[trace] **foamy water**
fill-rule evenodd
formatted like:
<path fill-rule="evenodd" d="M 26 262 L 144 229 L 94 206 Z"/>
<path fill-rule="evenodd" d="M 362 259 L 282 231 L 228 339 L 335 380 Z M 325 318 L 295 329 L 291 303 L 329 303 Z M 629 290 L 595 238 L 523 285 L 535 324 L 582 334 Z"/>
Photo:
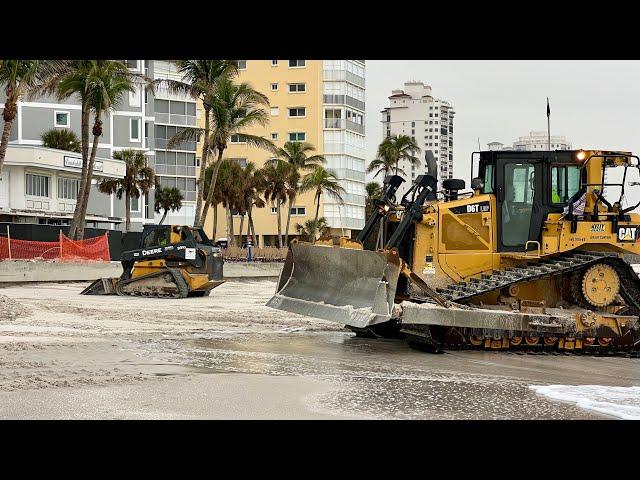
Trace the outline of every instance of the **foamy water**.
<path fill-rule="evenodd" d="M 550 385 L 546 386 L 534 385 L 529 387 L 538 394 L 543 395 L 551 399 L 573 403 L 582 408 L 624 419 L 640 419 L 640 386 L 626 387 L 617 387 L 594 385 Z"/>

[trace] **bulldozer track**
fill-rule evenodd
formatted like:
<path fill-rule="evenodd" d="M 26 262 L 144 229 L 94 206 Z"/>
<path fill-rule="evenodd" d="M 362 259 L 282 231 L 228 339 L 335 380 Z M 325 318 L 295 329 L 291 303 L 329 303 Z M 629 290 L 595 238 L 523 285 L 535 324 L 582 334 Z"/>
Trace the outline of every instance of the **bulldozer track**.
<path fill-rule="evenodd" d="M 140 277 L 132 278 L 118 282 L 115 288 L 117 294 L 121 296 L 134 296 L 160 298 L 186 298 L 189 293 L 189 288 L 179 269 L 173 268 L 166 268 L 168 269 Z M 144 280 L 163 276 L 168 274 L 171 275 L 176 290 L 172 292 L 165 292 L 156 287 L 150 290 L 135 290 L 132 292 L 126 292 L 123 288 L 129 285 L 133 285 L 137 282 Z"/>
<path fill-rule="evenodd" d="M 575 251 L 535 262 L 531 262 L 525 267 L 514 267 L 501 270 L 464 282 L 460 282 L 436 290 L 449 301 L 464 304 L 472 304 L 473 300 L 490 293 L 523 283 L 563 275 L 570 274 L 570 291 L 572 302 L 589 309 L 595 309 L 582 297 L 582 286 L 579 273 L 598 263 L 604 263 L 613 267 L 619 276 L 621 284 L 620 295 L 627 305 L 625 315 L 640 316 L 640 280 L 630 265 L 615 253 L 583 251 Z M 604 339 L 576 339 L 560 335 L 556 337 L 542 334 L 535 337 L 509 337 L 514 333 L 497 330 L 482 332 L 471 329 L 454 329 L 454 341 L 445 339 L 442 329 L 425 325 L 409 325 L 403 324 L 400 332 L 413 348 L 435 352 L 446 350 L 456 350 L 477 349 L 514 352 L 521 354 L 563 354 L 612 355 L 636 358 L 640 357 L 640 332 L 635 332 L 633 337 L 608 341 Z M 436 303 L 433 299 L 425 296 L 411 295 L 411 300 L 421 303 Z M 484 340 L 473 342 L 474 334 Z M 452 331 L 448 331 L 449 339 Z"/>

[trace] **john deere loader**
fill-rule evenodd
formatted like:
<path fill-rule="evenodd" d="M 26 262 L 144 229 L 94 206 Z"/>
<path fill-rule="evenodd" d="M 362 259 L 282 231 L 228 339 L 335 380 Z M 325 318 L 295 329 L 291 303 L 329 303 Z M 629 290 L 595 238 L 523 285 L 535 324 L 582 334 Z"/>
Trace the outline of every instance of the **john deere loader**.
<path fill-rule="evenodd" d="M 472 154 L 472 178 L 475 160 L 479 159 L 479 170 L 466 193 L 464 180 L 445 179 L 439 192 L 434 175 L 420 175 L 399 202 L 395 196 L 404 179 L 394 175 L 384 179 L 384 195 L 355 241 L 344 238 L 321 239 L 314 244 L 293 242 L 269 307 L 342 323 L 359 335 L 403 337 L 414 347 L 433 352 L 464 348 L 537 351 L 562 350 L 597 354 L 639 351 L 640 282 L 631 265 L 640 251 L 640 214 L 632 213 L 640 204 L 624 205 L 631 187 L 638 187 L 639 157 L 625 152 L 590 150 L 563 151 L 485 151 Z M 377 250 L 363 250 L 363 246 L 377 225 L 383 230 Z"/>
<path fill-rule="evenodd" d="M 103 278 L 95 281 L 80 293 L 86 295 L 112 295 L 166 298 L 184 298 L 190 296 L 207 296 L 212 289 L 223 283 L 223 260 L 221 250 L 210 241 L 202 229 L 176 225 L 144 225 L 138 249 L 123 252 L 121 260 L 123 272 L 119 278 Z"/>

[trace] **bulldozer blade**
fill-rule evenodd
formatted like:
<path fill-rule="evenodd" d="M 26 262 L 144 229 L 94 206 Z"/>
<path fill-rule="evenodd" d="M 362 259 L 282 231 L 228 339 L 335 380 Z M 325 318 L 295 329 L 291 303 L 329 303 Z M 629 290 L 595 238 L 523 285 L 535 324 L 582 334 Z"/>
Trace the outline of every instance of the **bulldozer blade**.
<path fill-rule="evenodd" d="M 100 278 L 91 283 L 91 284 L 79 293 L 82 295 L 116 295 L 115 285 L 119 279 L 117 278 Z"/>
<path fill-rule="evenodd" d="M 400 260 L 397 252 L 392 251 L 384 253 L 364 250 L 300 243 L 295 243 L 290 246 L 286 261 L 280 276 L 275 295 L 268 301 L 267 306 L 290 312 L 337 322 L 349 326 L 363 328 L 390 320 L 393 311 L 395 294 L 400 271 Z"/>

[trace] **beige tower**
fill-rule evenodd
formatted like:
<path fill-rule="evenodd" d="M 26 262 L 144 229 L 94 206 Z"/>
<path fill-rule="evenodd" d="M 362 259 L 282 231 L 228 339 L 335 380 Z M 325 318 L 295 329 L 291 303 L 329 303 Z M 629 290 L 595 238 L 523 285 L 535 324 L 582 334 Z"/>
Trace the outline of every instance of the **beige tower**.
<path fill-rule="evenodd" d="M 342 204 L 327 195 L 322 196 L 319 215 L 325 217 L 333 233 L 349 235 L 352 228 L 358 230 L 364 226 L 365 145 L 364 114 L 365 73 L 364 60 L 247 60 L 239 62 L 240 69 L 238 81 L 247 82 L 256 90 L 268 96 L 270 104 L 270 121 L 268 127 L 256 127 L 243 133 L 263 136 L 281 147 L 288 141 L 306 141 L 316 147 L 316 153 L 324 155 L 327 161 L 325 167 L 334 171 L 346 192 Z M 275 206 L 268 203 L 264 209 L 254 209 L 254 224 L 260 247 L 277 245 L 277 218 Z M 296 225 L 314 218 L 316 208 L 313 192 L 298 195 L 295 205 L 283 204 L 282 219 L 283 235 L 286 225 L 286 208 L 292 208 L 291 223 L 289 233 L 290 239 L 297 236 Z M 224 158 L 236 159 L 242 164 L 250 160 L 259 168 L 273 156 L 270 152 L 231 140 Z M 226 237 L 226 214 L 219 205 L 216 240 Z M 213 230 L 213 212 L 209 212 L 204 230 L 211 236 Z M 240 216 L 235 216 L 234 231 L 239 241 Z M 246 238 L 248 223 L 245 218 L 242 236 Z"/>

